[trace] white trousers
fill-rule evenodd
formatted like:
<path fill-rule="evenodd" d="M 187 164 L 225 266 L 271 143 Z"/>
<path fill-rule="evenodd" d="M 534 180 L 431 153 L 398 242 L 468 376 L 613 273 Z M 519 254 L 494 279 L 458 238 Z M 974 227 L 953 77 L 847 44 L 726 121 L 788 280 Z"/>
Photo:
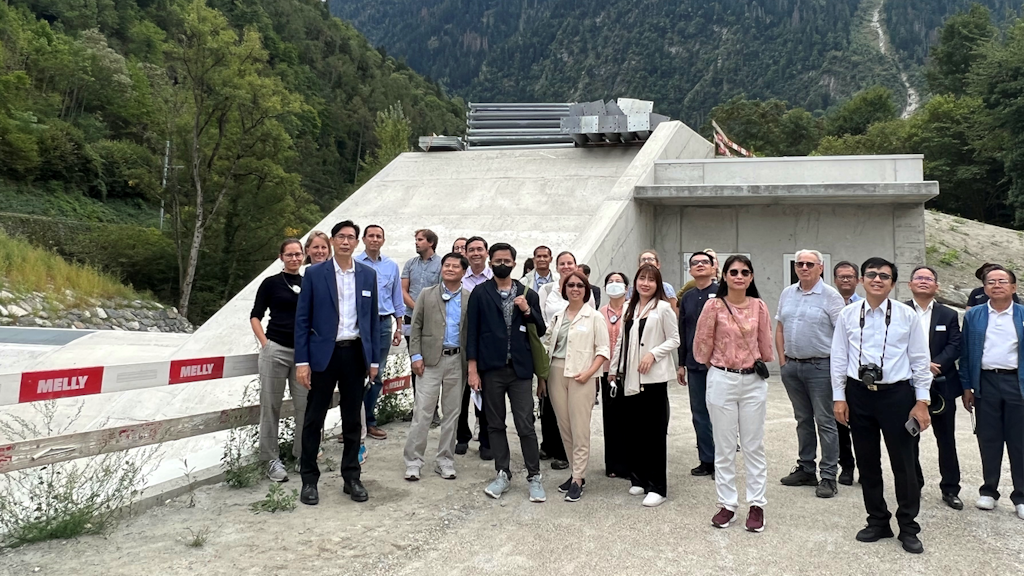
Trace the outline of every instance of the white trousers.
<path fill-rule="evenodd" d="M 746 476 L 746 498 L 749 504 L 764 507 L 766 503 L 767 466 L 764 445 L 764 432 L 766 416 L 767 382 L 755 374 L 742 375 L 711 367 L 708 373 L 706 401 L 711 418 L 715 448 L 715 479 L 719 505 L 735 513 L 738 507 L 738 494 L 736 486 L 736 448 L 738 440 L 744 457 Z"/>

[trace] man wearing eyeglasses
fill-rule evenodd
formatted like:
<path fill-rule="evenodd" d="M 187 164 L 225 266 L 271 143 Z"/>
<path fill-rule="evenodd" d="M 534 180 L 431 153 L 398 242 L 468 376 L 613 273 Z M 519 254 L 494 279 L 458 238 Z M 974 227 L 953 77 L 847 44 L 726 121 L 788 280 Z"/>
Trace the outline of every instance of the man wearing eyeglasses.
<path fill-rule="evenodd" d="M 914 308 L 920 320 L 922 330 L 929 344 L 931 360 L 930 369 L 933 376 L 931 413 L 933 428 L 939 452 L 940 488 L 943 502 L 955 510 L 962 510 L 963 503 L 958 496 L 960 489 L 960 472 L 955 439 L 955 421 L 956 401 L 964 394 L 955 363 L 960 354 L 961 335 L 958 314 L 953 310 L 934 300 L 939 288 L 936 271 L 928 266 L 918 266 L 913 272 L 909 286 L 914 298 L 905 303 Z M 918 465 L 917 473 L 919 484 L 924 485 L 923 473 Z"/>
<path fill-rule="evenodd" d="M 976 408 L 976 430 L 982 462 L 983 481 L 976 507 L 983 510 L 993 510 L 1000 496 L 998 489 L 1004 444 L 1008 453 L 1013 489 L 1010 496 L 1018 517 L 1024 520 L 1024 370 L 1022 348 L 1024 341 L 1024 306 L 1013 302 L 1016 291 L 1016 274 L 1002 266 L 996 265 L 985 271 L 982 278 L 988 300 L 986 305 L 975 306 L 965 314 L 963 328 L 964 335 L 959 365 L 961 382 L 964 388 L 963 403 L 969 412 Z"/>
<path fill-rule="evenodd" d="M 896 514 L 903 549 L 911 553 L 921 553 L 925 550 L 918 536 L 921 528 L 915 519 L 919 512 L 921 491 L 916 472 L 918 465 L 917 434 L 930 426 L 929 404 L 932 379 L 928 346 L 918 315 L 911 307 L 889 298 L 898 274 L 895 264 L 877 256 L 864 261 L 860 269 L 866 297 L 864 301 L 845 307 L 838 316 L 831 346 L 831 371 L 835 419 L 849 425 L 859 461 L 860 479 L 867 516 L 867 526 L 856 534 L 857 541 L 873 542 L 894 536 L 890 523 L 891 515 L 885 503 L 882 475 L 880 441 L 884 439 L 895 481 L 895 489 L 898 506 Z"/>
<path fill-rule="evenodd" d="M 841 294 L 823 281 L 823 257 L 819 251 L 803 249 L 794 254 L 798 282 L 784 289 L 779 299 L 775 340 L 781 371 L 781 377 L 792 404 L 797 425 L 798 455 L 796 465 L 790 474 L 781 479 L 782 484 L 788 486 L 816 486 L 815 495 L 823 499 L 836 496 L 839 450 L 836 423 L 833 413 L 829 360 L 835 322 L 844 305 Z M 817 477 L 815 462 L 818 439 L 821 445 L 820 482 Z"/>
<path fill-rule="evenodd" d="M 834 286 L 843 298 L 846 305 L 862 300 L 861 296 L 856 293 L 856 289 L 859 284 L 859 276 L 857 267 L 849 261 L 841 261 L 833 267 Z M 838 483 L 849 486 L 853 484 L 855 464 L 855 459 L 849 427 L 837 421 L 837 427 L 839 450 L 839 460 L 840 472 L 838 476 Z"/>
<path fill-rule="evenodd" d="M 695 286 L 683 294 L 679 304 L 679 331 L 680 335 L 679 364 L 677 379 L 680 385 L 687 386 L 693 424 L 697 438 L 697 445 L 699 464 L 690 471 L 691 475 L 714 477 L 714 444 L 711 420 L 706 401 L 708 367 L 696 361 L 693 356 L 693 346 L 697 322 L 708 299 L 716 296 L 718 284 L 715 280 L 714 257 L 706 252 L 695 252 L 689 258 L 689 271 Z"/>

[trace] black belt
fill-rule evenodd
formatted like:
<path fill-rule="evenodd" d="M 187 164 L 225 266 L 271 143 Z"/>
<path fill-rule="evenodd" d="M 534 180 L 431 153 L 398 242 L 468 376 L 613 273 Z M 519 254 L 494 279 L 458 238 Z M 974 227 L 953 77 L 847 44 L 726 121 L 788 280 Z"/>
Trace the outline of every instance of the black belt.
<path fill-rule="evenodd" d="M 846 378 L 847 385 L 856 384 L 871 391 L 881 391 L 904 385 L 910 385 L 910 380 L 904 380 L 892 383 L 878 383 L 870 385 L 865 384 L 863 381 L 848 377 Z"/>
<path fill-rule="evenodd" d="M 1016 375 L 1019 371 L 1016 369 L 983 369 L 982 372 L 987 372 L 1000 375 Z"/>
<path fill-rule="evenodd" d="M 355 346 L 359 344 L 361 339 L 357 338 L 352 340 L 342 340 L 336 341 L 336 347 L 342 348 Z"/>
<path fill-rule="evenodd" d="M 454 348 L 446 348 L 442 350 L 442 356 L 451 356 L 458 355 L 461 351 L 461 347 L 456 347 Z"/>
<path fill-rule="evenodd" d="M 830 359 L 829 357 L 825 357 L 805 358 L 803 359 L 786 356 L 787 361 L 791 361 L 799 363 L 811 363 L 823 361 L 829 361 Z"/>
<path fill-rule="evenodd" d="M 731 373 L 743 375 L 755 374 L 755 368 L 753 367 L 741 369 L 736 369 L 728 368 L 717 366 L 712 367 Z"/>

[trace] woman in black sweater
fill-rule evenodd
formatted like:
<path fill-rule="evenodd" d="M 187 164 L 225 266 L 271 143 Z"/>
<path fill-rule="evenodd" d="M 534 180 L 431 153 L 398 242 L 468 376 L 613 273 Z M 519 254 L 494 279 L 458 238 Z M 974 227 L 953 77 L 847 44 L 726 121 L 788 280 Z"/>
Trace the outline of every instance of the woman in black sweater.
<path fill-rule="evenodd" d="M 288 480 L 286 469 L 280 458 L 278 435 L 280 416 L 286 382 L 290 389 L 295 412 L 294 418 L 296 431 L 302 430 L 308 390 L 297 381 L 294 357 L 294 327 L 296 306 L 301 288 L 302 277 L 299 273 L 304 254 L 301 240 L 289 238 L 282 243 L 279 256 L 285 266 L 282 272 L 265 278 L 258 289 L 250 320 L 253 331 L 261 347 L 259 355 L 260 397 L 261 412 L 259 434 L 260 459 L 268 464 L 267 475 L 272 481 L 283 482 Z M 297 460 L 301 453 L 301 434 L 296 432 L 292 451 Z M 269 308 L 270 318 L 265 332 L 262 323 L 263 317 Z"/>

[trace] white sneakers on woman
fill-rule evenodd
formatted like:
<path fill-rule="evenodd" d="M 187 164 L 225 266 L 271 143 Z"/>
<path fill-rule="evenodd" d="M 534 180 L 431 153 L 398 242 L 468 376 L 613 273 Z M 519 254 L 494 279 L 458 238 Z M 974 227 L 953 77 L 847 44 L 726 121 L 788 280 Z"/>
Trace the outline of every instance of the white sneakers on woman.
<path fill-rule="evenodd" d="M 644 490 L 642 487 L 636 486 L 631 486 L 628 491 L 629 494 L 635 496 L 642 495 L 644 494 Z"/>
<path fill-rule="evenodd" d="M 667 498 L 658 494 L 654 492 L 648 492 L 647 496 L 643 499 L 642 505 L 646 507 L 655 507 L 660 505 L 665 502 Z"/>

